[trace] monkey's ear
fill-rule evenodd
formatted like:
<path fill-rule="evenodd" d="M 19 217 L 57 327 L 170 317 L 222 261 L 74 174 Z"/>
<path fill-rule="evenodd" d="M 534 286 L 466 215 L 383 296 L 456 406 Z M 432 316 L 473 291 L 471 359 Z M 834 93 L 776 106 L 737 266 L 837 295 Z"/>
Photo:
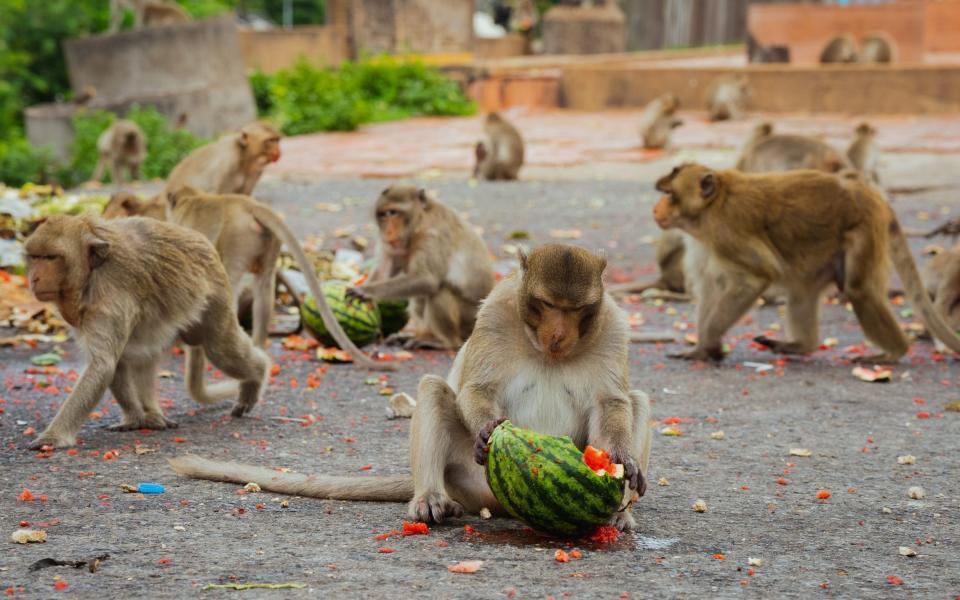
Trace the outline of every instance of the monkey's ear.
<path fill-rule="evenodd" d="M 139 209 L 141 204 L 140 200 L 136 197 L 131 195 L 124 198 L 121 204 L 122 208 L 129 213 L 137 212 Z"/>
<path fill-rule="evenodd" d="M 83 235 L 83 243 L 88 252 L 91 268 L 95 268 L 103 264 L 109 255 L 109 243 L 91 232 Z"/>
<path fill-rule="evenodd" d="M 674 167 L 670 173 L 662 177 L 655 183 L 655 190 L 665 193 L 670 193 L 671 191 L 670 184 L 675 177 L 680 171 L 680 167 Z"/>
<path fill-rule="evenodd" d="M 248 135 L 246 131 L 241 131 L 237 139 L 237 144 L 242 148 L 246 148 L 249 143 Z"/>
<path fill-rule="evenodd" d="M 597 270 L 598 274 L 602 275 L 608 263 L 606 251 L 601 248 L 596 250 L 595 254 L 597 263 Z"/>
<path fill-rule="evenodd" d="M 701 196 L 705 198 L 713 195 L 717 189 L 717 182 L 716 177 L 712 172 L 708 172 L 700 179 L 700 188 Z"/>
<path fill-rule="evenodd" d="M 521 268 L 525 273 L 528 269 L 529 263 L 528 255 L 526 249 L 522 247 L 517 247 L 517 256 L 519 260 Z"/>
<path fill-rule="evenodd" d="M 683 125 L 683 120 L 678 118 L 671 121 L 670 126 L 671 129 L 679 127 Z"/>
<path fill-rule="evenodd" d="M 428 195 L 425 189 L 421 188 L 417 192 L 417 197 L 424 209 L 428 209 L 432 206 Z"/>
<path fill-rule="evenodd" d="M 771 135 L 773 131 L 773 125 L 768 122 L 762 122 L 758 127 L 758 129 L 762 135 Z"/>

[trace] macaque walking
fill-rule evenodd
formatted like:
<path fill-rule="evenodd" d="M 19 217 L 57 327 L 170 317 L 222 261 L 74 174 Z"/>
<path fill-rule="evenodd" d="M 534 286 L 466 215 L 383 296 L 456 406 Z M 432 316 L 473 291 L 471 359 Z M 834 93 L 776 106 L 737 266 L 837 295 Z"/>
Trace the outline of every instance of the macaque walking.
<path fill-rule="evenodd" d="M 522 137 L 516 127 L 497 113 L 488 113 L 484 123 L 485 140 L 477 142 L 475 149 L 475 158 L 474 177 L 490 180 L 515 180 L 524 160 L 524 143 Z"/>
<path fill-rule="evenodd" d="M 608 450 L 612 461 L 623 464 L 630 489 L 645 494 L 651 440 L 649 399 L 642 391 L 629 391 L 628 323 L 623 312 L 604 291 L 601 278 L 606 260 L 578 247 L 551 244 L 533 250 L 528 257 L 521 255 L 521 271 L 502 280 L 481 307 L 474 332 L 459 352 L 446 380 L 432 374 L 422 377 L 410 432 L 410 475 L 359 477 L 283 473 L 269 468 L 213 461 L 189 455 L 170 460 L 178 474 L 196 478 L 243 483 L 256 482 L 263 490 L 314 497 L 347 500 L 408 502 L 407 516 L 416 521 L 438 522 L 486 508 L 497 514 L 504 513 L 487 485 L 484 473 L 488 438 L 497 424 L 505 418 L 517 425 L 551 435 L 568 435 L 581 450 L 588 444 Z M 615 514 L 610 523 L 623 530 L 637 527 L 629 508 Z M 626 507 L 635 495 L 626 493 Z"/>
<path fill-rule="evenodd" d="M 77 217 L 60 215 L 47 218 L 26 241 L 28 279 L 36 299 L 55 303 L 64 320 L 72 326 L 90 361 L 51 423 L 29 447 L 66 447 L 76 444 L 76 435 L 109 386 L 123 413 L 123 420 L 111 430 L 164 429 L 177 425 L 164 416 L 156 397 L 156 370 L 178 337 L 191 346 L 201 347 L 214 365 L 239 382 L 239 399 L 231 414 L 236 417 L 244 416 L 258 402 L 270 363 L 269 356 L 253 345 L 238 324 L 226 274 L 213 246 L 199 233 L 168 223 L 141 218 L 106 221 L 87 215 Z"/>
<path fill-rule="evenodd" d="M 96 182 L 100 182 L 105 167 L 108 167 L 113 185 L 124 184 L 123 171 L 127 170 L 131 180 L 137 181 L 140 176 L 140 167 L 146 157 L 146 138 L 141 128 L 135 122 L 128 120 L 117 120 L 99 136 L 97 143 L 98 161 L 91 179 Z"/>

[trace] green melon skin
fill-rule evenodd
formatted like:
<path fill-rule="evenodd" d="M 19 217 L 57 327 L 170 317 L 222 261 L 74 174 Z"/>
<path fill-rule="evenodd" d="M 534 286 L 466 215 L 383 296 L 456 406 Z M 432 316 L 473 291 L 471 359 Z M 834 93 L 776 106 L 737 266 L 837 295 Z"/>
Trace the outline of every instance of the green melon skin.
<path fill-rule="evenodd" d="M 400 331 L 405 327 L 409 320 L 408 307 L 410 303 L 406 300 L 383 300 L 376 303 L 381 315 L 381 329 L 384 337 Z"/>
<path fill-rule="evenodd" d="M 323 283 L 322 287 L 325 298 L 336 318 L 351 341 L 359 347 L 370 343 L 379 337 L 381 325 L 381 317 L 375 302 L 346 297 L 347 284 L 331 280 Z M 301 318 L 306 329 L 322 343 L 328 346 L 337 346 L 336 342 L 329 334 L 323 322 L 314 300 L 311 296 L 307 296 L 300 308 Z"/>
<path fill-rule="evenodd" d="M 506 420 L 495 429 L 490 438 L 486 477 L 491 490 L 507 512 L 538 530 L 552 535 L 568 537 L 586 534 L 596 527 L 607 523 L 620 506 L 624 491 L 624 480 L 607 475 L 598 475 L 583 462 L 583 452 L 577 448 L 569 437 L 555 437 L 516 427 Z"/>

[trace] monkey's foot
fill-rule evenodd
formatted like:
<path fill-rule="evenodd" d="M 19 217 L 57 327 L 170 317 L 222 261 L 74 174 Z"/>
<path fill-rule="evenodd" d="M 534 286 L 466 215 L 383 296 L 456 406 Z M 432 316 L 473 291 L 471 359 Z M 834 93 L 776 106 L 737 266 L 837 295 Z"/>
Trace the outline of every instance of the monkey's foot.
<path fill-rule="evenodd" d="M 614 514 L 610 521 L 610 525 L 621 531 L 631 531 L 636 529 L 638 525 L 629 508 Z"/>
<path fill-rule="evenodd" d="M 51 446 L 55 448 L 68 448 L 76 445 L 76 440 L 74 436 L 56 436 L 58 435 L 44 433 L 40 437 L 29 444 L 28 448 L 32 450 L 39 450 L 46 446 Z"/>
<path fill-rule="evenodd" d="M 234 407 L 231 412 L 231 416 L 237 418 L 244 417 L 247 413 L 251 411 L 254 405 L 240 402 L 238 402 Z"/>
<path fill-rule="evenodd" d="M 686 352 L 668 354 L 669 358 L 688 360 L 715 361 L 719 361 L 723 360 L 724 356 L 722 348 L 711 349 L 698 347 L 690 351 Z"/>
<path fill-rule="evenodd" d="M 901 356 L 896 356 L 885 353 L 880 353 L 871 355 L 854 357 L 852 361 L 856 363 L 893 364 L 899 362 Z"/>
<path fill-rule="evenodd" d="M 177 428 L 179 424 L 159 414 L 153 414 L 151 413 L 135 419 L 126 419 L 116 424 L 106 427 L 108 431 L 119 432 L 146 429 L 154 430 L 158 431 L 168 429 Z"/>
<path fill-rule="evenodd" d="M 397 345 L 404 346 L 408 342 L 413 339 L 414 335 L 407 333 L 403 333 L 397 332 L 389 336 L 384 340 L 385 344 L 390 345 Z"/>
<path fill-rule="evenodd" d="M 783 354 L 807 354 L 809 351 L 801 347 L 801 343 L 793 341 L 784 341 L 771 338 L 764 336 L 756 336 L 753 341 L 763 345 L 775 352 Z"/>
<path fill-rule="evenodd" d="M 454 501 L 443 492 L 428 492 L 412 499 L 408 506 L 408 516 L 413 520 L 425 522 L 441 523 L 448 517 L 460 517 L 463 513 L 463 508 L 461 504 Z"/>

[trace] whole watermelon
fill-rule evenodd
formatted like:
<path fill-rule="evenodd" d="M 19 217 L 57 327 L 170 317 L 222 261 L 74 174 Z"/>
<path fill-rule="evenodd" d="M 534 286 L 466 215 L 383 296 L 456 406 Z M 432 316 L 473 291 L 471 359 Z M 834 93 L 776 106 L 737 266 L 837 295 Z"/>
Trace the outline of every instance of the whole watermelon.
<path fill-rule="evenodd" d="M 624 491 L 624 479 L 606 474 L 599 475 L 584 462 L 584 455 L 567 436 L 555 437 L 516 427 L 506 420 L 494 430 L 490 438 L 486 477 L 491 490 L 507 512 L 539 531 L 560 536 L 578 536 L 592 531 L 596 526 L 606 524 L 621 505 Z"/>
<path fill-rule="evenodd" d="M 330 280 L 323 283 L 322 287 L 325 298 L 336 318 L 347 335 L 357 346 L 362 346 L 373 341 L 379 336 L 381 321 L 379 310 L 374 302 L 353 297 L 348 298 L 346 294 L 347 284 L 340 281 Z M 303 324 L 310 333 L 325 345 L 332 346 L 336 345 L 335 340 L 330 336 L 314 301 L 311 296 L 307 296 L 300 308 Z"/>
<path fill-rule="evenodd" d="M 381 330 L 385 336 L 398 332 L 404 328 L 409 320 L 408 307 L 410 303 L 406 300 L 383 300 L 378 302 L 377 305 L 381 315 Z"/>

